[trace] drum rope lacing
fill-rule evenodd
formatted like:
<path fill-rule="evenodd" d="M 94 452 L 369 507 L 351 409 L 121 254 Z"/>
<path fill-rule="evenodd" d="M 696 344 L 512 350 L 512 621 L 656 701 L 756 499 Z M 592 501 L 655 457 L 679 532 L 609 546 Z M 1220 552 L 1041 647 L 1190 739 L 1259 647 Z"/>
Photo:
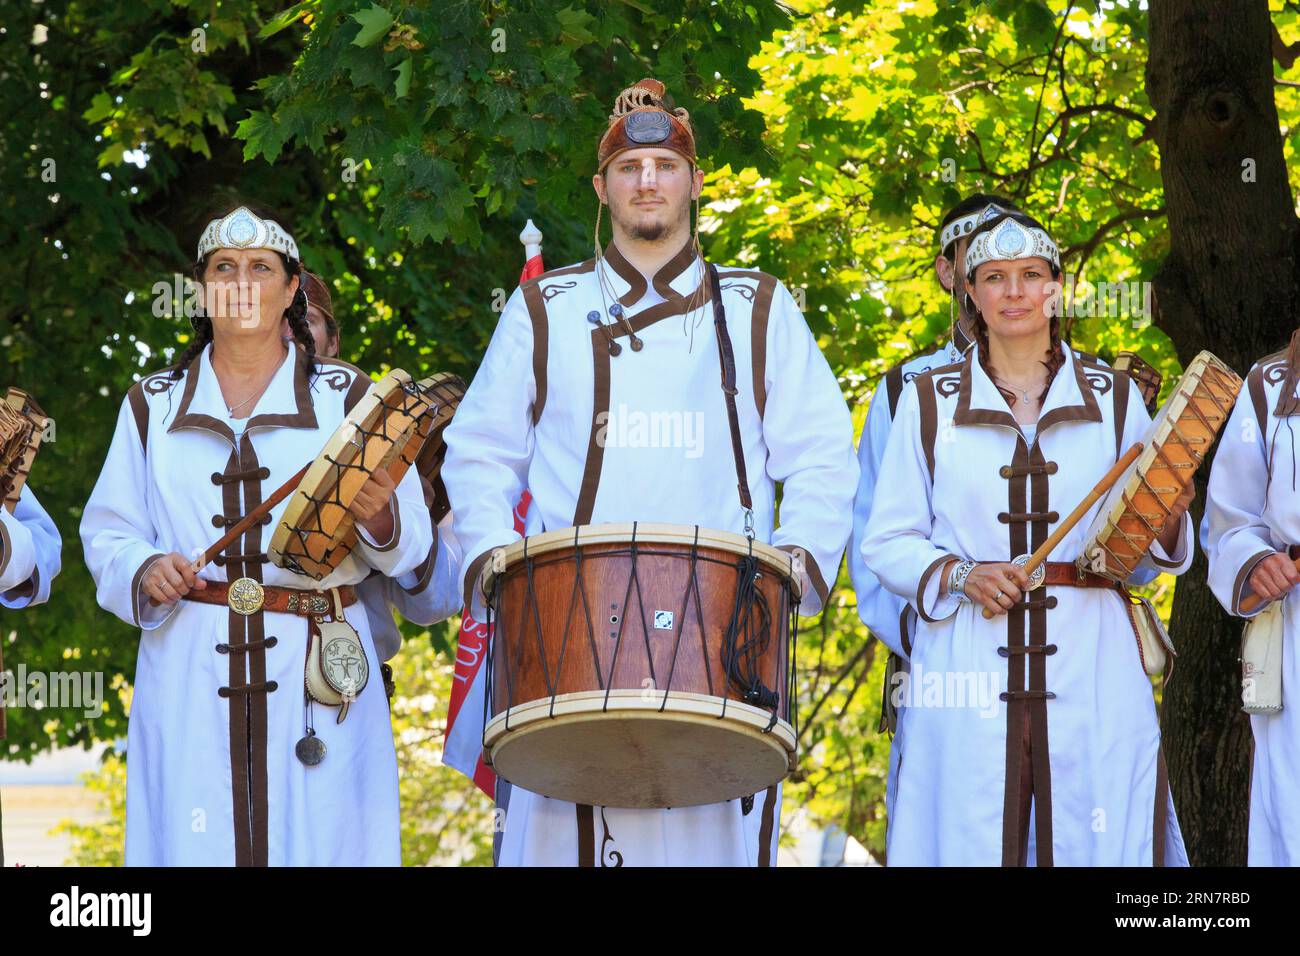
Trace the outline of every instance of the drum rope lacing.
<path fill-rule="evenodd" d="M 300 525 L 289 529 L 291 542 L 296 540 L 298 548 L 291 551 L 287 544 L 282 558 L 284 567 L 297 573 L 315 577 L 306 570 L 298 559 L 302 557 L 335 569 L 355 546 L 355 536 L 350 536 L 325 548 L 318 558 L 309 543 L 313 535 L 323 535 L 328 542 L 334 531 L 326 525 L 324 515 L 336 509 L 343 514 L 339 520 L 345 520 L 350 513 L 341 496 L 342 478 L 348 471 L 358 471 L 369 476 L 385 463 L 366 460 L 373 439 L 383 438 L 385 452 L 399 443 L 410 427 L 410 420 L 415 419 L 417 429 L 426 427 L 425 436 L 432 429 L 442 404 L 430 398 L 438 389 L 422 387 L 419 382 L 406 382 L 381 404 L 388 411 L 396 414 L 384 414 L 370 429 L 358 422 L 345 447 L 355 448 L 358 454 L 349 462 L 325 455 L 325 460 L 331 465 L 333 474 L 327 490 L 318 496 L 306 491 L 300 492 L 313 505 L 304 514 Z M 391 434 L 392 423 L 398 416 L 409 421 L 398 434 Z M 401 449 L 400 453 L 408 466 L 412 463 Z"/>
<path fill-rule="evenodd" d="M 1159 537 L 1171 513 L 1173 500 L 1181 490 L 1179 486 L 1154 484 L 1152 471 L 1163 470 L 1173 474 L 1180 471 L 1195 472 L 1202 462 L 1212 438 L 1185 434 L 1178 421 L 1170 421 L 1170 434 L 1163 444 L 1153 447 L 1153 460 L 1150 470 L 1138 476 L 1142 489 L 1154 499 L 1161 511 L 1143 511 L 1126 491 L 1121 494 L 1125 517 L 1131 517 L 1141 522 L 1147 535 L 1133 534 L 1120 527 L 1116 519 L 1108 519 L 1091 552 L 1096 557 L 1105 556 L 1105 566 L 1123 569 L 1136 564 L 1147 551 L 1150 538 Z M 1213 437 L 1230 413 L 1234 396 L 1220 372 L 1211 366 L 1207 368 L 1198 386 L 1186 394 L 1186 409 Z M 1165 449 L 1174 445 L 1182 445 L 1192 460 L 1184 462 L 1172 461 Z M 1197 401 L 1198 397 L 1207 399 L 1214 407 L 1214 415 L 1206 417 Z M 1225 391 L 1231 398 L 1225 401 L 1219 391 Z M 1128 549 L 1128 554 L 1121 553 L 1120 545 Z"/>
<path fill-rule="evenodd" d="M 737 590 L 720 651 L 722 670 L 745 704 L 773 711 L 764 732 L 770 732 L 782 716 L 782 692 L 763 685 L 759 671 L 761 656 L 773 638 L 773 614 L 757 584 L 762 569 L 749 538 L 749 555 L 738 558 L 734 564 L 699 555 L 699 525 L 694 527 L 687 586 L 678 615 L 666 679 L 658 709 L 662 714 L 669 703 L 689 610 L 693 612 L 708 693 L 722 701 L 716 719 L 725 719 L 729 697 L 717 694 L 709 661 L 698 569 L 700 562 L 723 563 L 737 570 Z M 550 700 L 548 716 L 554 719 L 564 661 L 579 603 L 593 658 L 598 689 L 605 691 L 601 712 L 607 712 L 615 682 L 616 667 L 629 615 L 618 614 L 615 646 L 607 667 L 600 660 L 584 573 L 587 557 L 581 544 L 582 526 L 574 528 L 575 579 L 565 616 L 565 628 L 553 672 L 544 645 L 534 573 L 539 559 L 530 553 L 528 538 L 523 538 L 521 564 L 525 575 L 524 614 L 503 659 L 507 697 L 504 730 L 508 733 L 515 700 L 514 673 L 523 666 L 526 648 L 535 645 Z M 650 680 L 658 693 L 653 653 L 637 562 L 639 554 L 658 554 L 637 539 L 639 523 L 635 522 L 629 548 L 604 551 L 590 558 L 630 556 L 632 566 L 621 607 L 626 612 L 635 591 Z M 782 611 L 792 618 L 786 652 L 785 716 L 797 732 L 797 715 L 792 705 L 797 686 L 795 651 L 798 631 L 798 610 L 788 583 L 782 590 Z M 485 735 L 492 709 L 498 675 L 494 648 L 487 647 L 486 686 L 483 705 Z M 486 632 L 493 636 L 493 620 L 504 574 L 493 575 L 486 598 Z"/>

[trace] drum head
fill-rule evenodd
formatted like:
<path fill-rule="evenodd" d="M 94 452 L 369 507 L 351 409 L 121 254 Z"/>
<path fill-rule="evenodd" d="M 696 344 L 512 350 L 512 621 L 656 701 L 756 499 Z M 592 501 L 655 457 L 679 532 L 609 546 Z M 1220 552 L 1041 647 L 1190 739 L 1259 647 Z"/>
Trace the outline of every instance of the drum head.
<path fill-rule="evenodd" d="M 671 693 L 665 707 L 662 694 L 622 691 L 577 693 L 532 702 L 497 716 L 488 725 L 484 744 L 495 772 L 511 783 L 551 798 L 592 805 L 628 808 L 666 808 L 710 804 L 751 795 L 780 782 L 792 768 L 795 743 L 792 727 L 780 720 L 766 733 L 772 714 L 735 701 L 724 701 L 702 695 Z"/>

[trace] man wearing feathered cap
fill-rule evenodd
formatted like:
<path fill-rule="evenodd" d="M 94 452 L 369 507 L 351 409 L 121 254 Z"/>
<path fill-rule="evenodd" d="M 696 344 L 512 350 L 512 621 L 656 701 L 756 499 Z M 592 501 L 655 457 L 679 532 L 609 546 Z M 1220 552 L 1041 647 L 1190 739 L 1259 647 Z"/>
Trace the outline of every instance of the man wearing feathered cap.
<path fill-rule="evenodd" d="M 648 78 L 620 93 L 598 146 L 593 188 L 599 203 L 592 258 L 523 283 L 506 306 L 485 357 L 446 437 L 448 449 L 443 474 L 453 507 L 455 533 L 464 547 L 466 604 L 483 620 L 482 572 L 493 552 L 515 542 L 513 506 L 526 486 L 535 500 L 527 515 L 527 535 L 588 524 L 652 522 L 752 534 L 757 541 L 800 554 L 801 615 L 818 613 L 836 576 L 851 523 L 851 502 L 858 475 L 849 415 L 837 382 L 787 288 L 774 277 L 750 268 L 717 266 L 718 285 L 734 359 L 738 439 L 734 444 L 720 375 L 721 340 L 700 324 L 714 322 L 712 282 L 690 215 L 704 184 L 689 114 L 673 105 L 662 83 Z M 775 865 L 781 787 L 717 804 L 651 810 L 577 805 L 500 784 L 497 797 L 507 811 L 497 863 L 517 865 Z M 656 420 L 680 423 L 672 441 L 635 426 Z M 602 248 L 601 222 L 608 207 L 613 242 Z M 783 483 L 780 527 L 774 521 L 777 483 Z"/>

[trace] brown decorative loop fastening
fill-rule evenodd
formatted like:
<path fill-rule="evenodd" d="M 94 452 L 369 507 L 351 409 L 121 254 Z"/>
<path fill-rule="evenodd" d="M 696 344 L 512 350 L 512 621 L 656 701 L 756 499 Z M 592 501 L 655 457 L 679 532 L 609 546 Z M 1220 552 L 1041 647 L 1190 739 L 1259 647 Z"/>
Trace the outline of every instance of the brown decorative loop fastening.
<path fill-rule="evenodd" d="M 228 698 L 236 694 L 270 693 L 278 690 L 278 682 L 273 680 L 266 682 L 258 682 L 232 687 L 220 687 L 217 694 L 223 698 Z"/>
<path fill-rule="evenodd" d="M 1038 521 L 1056 522 L 1059 518 L 1058 511 L 1049 512 L 999 513 L 997 517 L 1000 522 L 1006 524 L 1021 524 Z"/>
<path fill-rule="evenodd" d="M 270 560 L 268 556 L 265 552 L 254 552 L 232 555 L 234 556 L 219 554 L 213 558 L 213 563 L 223 567 L 232 562 L 238 563 L 242 562 L 246 563 L 251 562 L 266 563 Z"/>
<path fill-rule="evenodd" d="M 1050 461 L 1043 463 L 1035 463 L 1024 465 L 1004 465 L 999 470 L 1000 476 L 1006 479 L 1019 476 L 1045 474 L 1049 475 L 1056 474 L 1059 466 L 1056 462 Z"/>
<path fill-rule="evenodd" d="M 226 654 L 233 653 L 244 653 L 258 649 L 275 647 L 279 640 L 274 635 L 262 640 L 251 641 L 244 644 L 234 645 L 223 643 L 216 645 L 216 649 L 218 653 Z"/>
<path fill-rule="evenodd" d="M 218 485 L 230 484 L 248 480 L 264 480 L 270 476 L 269 467 L 263 466 L 258 468 L 232 472 L 225 474 L 214 472 L 211 477 L 213 484 Z"/>
<path fill-rule="evenodd" d="M 1002 701 L 1022 700 L 1034 700 L 1038 699 L 1051 700 L 1056 698 L 1055 692 L 1047 691 L 1010 691 L 1002 692 L 999 696 Z"/>
<path fill-rule="evenodd" d="M 222 515 L 213 515 L 211 520 L 214 527 L 232 527 L 241 521 L 246 516 L 235 516 L 229 517 Z M 266 514 L 254 524 L 263 525 L 268 525 L 271 521 L 271 516 Z"/>
<path fill-rule="evenodd" d="M 1025 609 L 1044 608 L 1049 610 L 1055 608 L 1058 602 L 1056 596 L 1050 596 L 1043 600 L 1024 600 L 1013 603 L 1009 609 Z"/>
<path fill-rule="evenodd" d="M 1047 656 L 1054 655 L 1057 651 L 1057 645 L 1051 644 L 1046 645 L 1034 645 L 1010 647 L 1005 646 L 1001 646 L 997 649 L 1000 657 L 1008 658 L 1014 654 L 1021 654 L 1025 655 L 1040 654 Z"/>

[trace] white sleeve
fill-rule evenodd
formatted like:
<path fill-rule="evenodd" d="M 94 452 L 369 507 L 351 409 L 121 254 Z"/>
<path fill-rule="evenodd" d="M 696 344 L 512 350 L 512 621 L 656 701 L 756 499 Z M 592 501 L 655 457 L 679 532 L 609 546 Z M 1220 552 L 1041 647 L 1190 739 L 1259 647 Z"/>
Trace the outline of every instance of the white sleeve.
<path fill-rule="evenodd" d="M 925 459 L 920 430 L 920 413 L 916 382 L 905 386 L 881 464 L 872 508 L 861 547 L 864 561 L 890 591 L 906 600 L 924 620 L 933 622 L 955 614 L 960 602 L 951 595 L 939 596 L 940 572 L 948 560 L 961 557 L 935 547 L 930 540 L 933 528 L 933 484 Z"/>
<path fill-rule="evenodd" d="M 124 399 L 103 468 L 84 510 L 80 531 L 87 566 L 96 585 L 97 603 L 129 624 L 151 630 L 161 625 L 176 609 L 178 602 L 151 607 L 140 586 L 143 576 L 150 566 L 164 554 L 157 542 L 157 530 L 148 506 L 147 484 L 149 480 L 144 452 L 128 401 Z"/>
<path fill-rule="evenodd" d="M 1248 583 L 1249 575 L 1260 560 L 1280 550 L 1261 516 L 1264 509 L 1268 479 L 1265 424 L 1258 423 L 1247 387 L 1243 388 L 1221 436 L 1211 471 L 1201 534 L 1209 565 L 1208 582 L 1219 603 L 1231 614 L 1243 616 L 1240 607 L 1242 600 L 1253 592 Z M 1263 603 L 1252 613 L 1257 613 L 1267 605 Z"/>
<path fill-rule="evenodd" d="M 432 526 L 418 473 L 409 468 L 396 488 L 389 504 L 393 519 L 393 531 L 388 541 L 379 544 L 362 526 L 357 525 L 359 544 L 358 552 L 366 563 L 391 578 L 410 572 L 425 558 L 433 544 Z"/>
<path fill-rule="evenodd" d="M 1191 566 L 1195 549 L 1195 538 L 1190 510 L 1182 517 L 1177 543 L 1172 555 L 1165 552 L 1158 539 L 1154 540 L 1128 579 L 1128 583 L 1140 585 L 1149 583 L 1163 573 L 1178 575 L 1183 573 Z M 1125 419 L 1125 428 L 1121 443 L 1123 451 L 1127 451 L 1133 444 L 1144 440 L 1152 422 L 1137 384 L 1126 373 L 1114 373 L 1115 387 L 1128 386 L 1128 408 Z"/>
<path fill-rule="evenodd" d="M 903 646 L 901 613 L 906 603 L 884 587 L 879 579 L 867 566 L 862 556 L 861 547 L 874 498 L 877 476 L 887 443 L 892 421 L 883 377 L 871 400 L 858 449 L 860 478 L 853 506 L 853 528 L 847 554 L 850 576 L 855 590 L 859 616 L 872 632 L 897 654 L 906 657 Z"/>
<path fill-rule="evenodd" d="M 413 623 L 424 626 L 433 625 L 460 612 L 461 606 L 459 579 L 460 549 L 453 530 L 453 516 L 449 513 L 434 529 L 434 543 L 423 561 L 412 571 L 393 579 L 387 591 L 391 602 L 402 616 Z"/>
<path fill-rule="evenodd" d="M 520 539 L 514 528 L 514 509 L 525 487 L 535 442 L 533 414 L 537 386 L 532 367 L 533 333 L 522 291 L 518 288 L 508 301 L 481 364 L 445 435 L 447 450 L 441 474 L 453 509 L 455 535 L 464 554 L 457 588 L 477 621 L 487 617 L 480 590 L 476 587 L 478 574 L 492 551 Z"/>
<path fill-rule="evenodd" d="M 772 480 L 784 483 L 780 508 L 780 525 L 773 534 L 772 545 L 805 554 L 800 612 L 809 615 L 820 611 L 837 576 L 846 541 L 852 529 L 852 501 L 860 473 L 853 449 L 853 426 L 841 388 L 790 293 L 778 281 L 772 301 L 766 354 L 770 357 L 765 376 L 767 394 L 763 417 L 763 434 L 768 450 L 767 473 Z"/>
<path fill-rule="evenodd" d="M 0 520 L 14 519 L 29 538 L 32 555 L 32 568 L 26 577 L 17 579 L 20 568 L 8 561 L 8 548 L 0 558 L 0 605 L 13 609 L 44 603 L 48 600 L 52 581 L 61 569 L 61 538 L 56 526 L 39 502 L 29 485 L 24 485 L 12 516 L 1 506 Z M 11 533 L 7 523 L 5 530 L 13 540 L 19 532 Z"/>

